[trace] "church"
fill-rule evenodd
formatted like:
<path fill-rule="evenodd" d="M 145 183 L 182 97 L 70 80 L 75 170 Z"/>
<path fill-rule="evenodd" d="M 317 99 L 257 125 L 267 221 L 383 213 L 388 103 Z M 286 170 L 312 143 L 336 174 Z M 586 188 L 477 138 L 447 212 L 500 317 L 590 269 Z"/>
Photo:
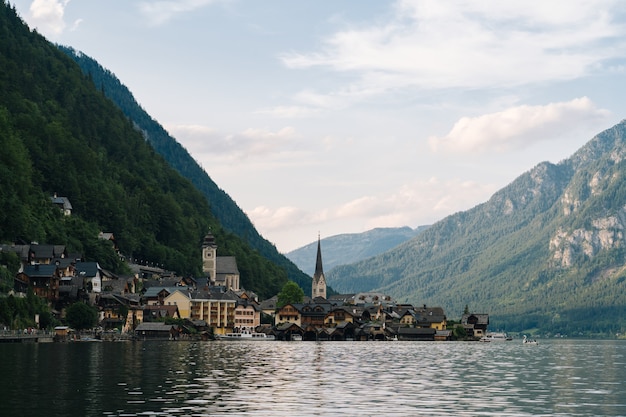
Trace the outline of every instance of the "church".
<path fill-rule="evenodd" d="M 211 286 L 219 286 L 236 291 L 240 291 L 240 277 L 235 256 L 217 256 L 217 247 L 214 236 L 209 232 L 204 238 L 202 246 L 202 264 L 203 272 L 209 279 Z"/>
<path fill-rule="evenodd" d="M 320 238 L 318 234 L 318 243 L 316 263 L 315 272 L 313 276 L 312 287 L 312 294 L 311 296 L 313 300 L 317 297 L 327 298 L 327 288 L 326 279 L 324 275 L 322 263 L 321 246 Z"/>

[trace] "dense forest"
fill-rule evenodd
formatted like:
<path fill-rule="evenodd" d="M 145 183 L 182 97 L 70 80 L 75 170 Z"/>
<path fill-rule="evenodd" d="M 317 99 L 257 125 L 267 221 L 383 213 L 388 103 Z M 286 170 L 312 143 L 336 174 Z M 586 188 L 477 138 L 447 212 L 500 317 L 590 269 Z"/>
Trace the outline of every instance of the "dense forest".
<path fill-rule="evenodd" d="M 110 245 L 97 239 L 98 231 L 112 232 L 120 251 L 129 258 L 159 264 L 182 275 L 201 275 L 200 247 L 203 237 L 209 230 L 216 236 L 219 256 L 236 255 L 243 286 L 265 297 L 277 294 L 289 278 L 286 269 L 268 260 L 233 232 L 224 228 L 215 215 L 216 209 L 196 187 L 178 172 L 145 140 L 143 132 L 95 86 L 93 80 L 82 72 L 77 63 L 22 22 L 14 8 L 2 2 L 0 6 L 0 176 L 0 243 L 38 243 L 65 244 L 71 252 L 82 252 L 87 260 L 96 260 L 106 269 L 116 272 L 125 272 L 125 267 Z M 54 193 L 68 198 L 74 208 L 71 216 L 64 216 L 50 203 Z"/>
<path fill-rule="evenodd" d="M 287 258 L 278 252 L 275 246 L 260 235 L 247 216 L 230 197 L 226 192 L 218 187 L 203 168 L 199 165 L 182 145 L 177 141 L 137 103 L 129 89 L 110 71 L 104 68 L 96 61 L 85 54 L 70 47 L 58 46 L 60 50 L 76 61 L 98 90 L 114 102 L 142 133 L 147 141 L 170 165 L 193 184 L 206 198 L 212 212 L 225 230 L 236 235 L 244 241 L 260 255 L 287 271 L 289 279 L 299 284 L 308 295 L 311 291 L 311 278 L 303 272 Z M 309 262 L 314 263 L 315 254 Z"/>

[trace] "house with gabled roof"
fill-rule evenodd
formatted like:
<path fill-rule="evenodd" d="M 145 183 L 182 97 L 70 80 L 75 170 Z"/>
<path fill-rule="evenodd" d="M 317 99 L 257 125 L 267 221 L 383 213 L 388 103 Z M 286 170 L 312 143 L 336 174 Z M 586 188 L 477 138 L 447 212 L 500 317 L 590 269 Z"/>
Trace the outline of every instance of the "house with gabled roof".
<path fill-rule="evenodd" d="M 54 193 L 54 194 L 51 198 L 52 204 L 53 204 L 59 208 L 64 215 L 69 216 L 71 215 L 73 209 L 71 204 L 68 198 L 66 197 L 61 197 Z"/>
<path fill-rule="evenodd" d="M 489 322 L 489 315 L 487 314 L 467 313 L 462 315 L 461 324 L 464 328 L 467 334 L 472 337 L 478 338 L 482 337 L 486 335 Z"/>
<path fill-rule="evenodd" d="M 35 264 L 24 266 L 23 271 L 18 273 L 15 278 L 15 290 L 19 292 L 25 292 L 30 288 L 33 290 L 34 294 L 51 302 L 56 302 L 59 298 L 59 290 L 60 278 L 55 264 Z"/>
<path fill-rule="evenodd" d="M 328 313 L 325 318 L 325 326 L 330 327 L 335 327 L 343 325 L 347 323 L 355 323 L 361 318 L 362 308 L 355 306 L 333 306 Z"/>
<path fill-rule="evenodd" d="M 85 287 L 90 294 L 99 294 L 102 290 L 102 270 L 97 262 L 76 262 L 75 267 L 75 275 L 83 279 L 85 283 Z M 95 296 L 90 296 L 90 300 L 92 304 L 95 302 Z"/>
<path fill-rule="evenodd" d="M 261 308 L 259 304 L 249 299 L 240 299 L 236 301 L 235 314 L 235 325 L 234 332 L 254 332 L 261 323 Z"/>
<path fill-rule="evenodd" d="M 275 320 L 277 325 L 287 323 L 292 323 L 298 326 L 301 326 L 301 314 L 298 304 L 293 304 L 289 303 L 278 309 L 275 316 Z"/>
<path fill-rule="evenodd" d="M 169 306 L 172 305 L 177 307 L 180 318 L 187 319 L 191 318 L 191 298 L 190 300 L 191 289 L 187 287 L 176 287 L 176 290 L 168 294 L 163 300 L 163 305 Z"/>

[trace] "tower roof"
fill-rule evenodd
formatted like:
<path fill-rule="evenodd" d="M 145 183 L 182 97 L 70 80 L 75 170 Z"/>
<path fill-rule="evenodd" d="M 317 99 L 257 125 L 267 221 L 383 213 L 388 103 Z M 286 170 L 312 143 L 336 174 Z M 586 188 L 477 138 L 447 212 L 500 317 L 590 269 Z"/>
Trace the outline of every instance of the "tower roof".
<path fill-rule="evenodd" d="M 322 275 L 323 275 L 322 257 L 321 252 L 321 247 L 320 238 L 318 234 L 318 245 L 317 252 L 316 265 L 315 270 L 314 277 L 318 277 Z"/>

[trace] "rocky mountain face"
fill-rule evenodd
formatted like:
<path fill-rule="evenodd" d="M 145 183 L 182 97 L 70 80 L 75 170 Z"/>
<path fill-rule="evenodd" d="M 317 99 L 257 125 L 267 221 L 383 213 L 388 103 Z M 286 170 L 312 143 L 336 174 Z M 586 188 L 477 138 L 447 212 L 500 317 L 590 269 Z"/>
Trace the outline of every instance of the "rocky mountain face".
<path fill-rule="evenodd" d="M 385 252 L 414 237 L 429 226 L 421 226 L 415 229 L 406 226 L 397 228 L 376 228 L 362 233 L 340 234 L 321 239 L 321 245 L 323 256 L 324 271 L 330 271 L 337 266 L 354 263 Z M 287 253 L 286 257 L 296 264 L 301 270 L 311 275 L 314 273 L 317 247 L 317 242 L 313 242 L 302 247 Z"/>
<path fill-rule="evenodd" d="M 557 164 L 541 163 L 493 195 L 488 201 L 469 210 L 446 217 L 413 239 L 381 255 L 347 266 L 338 267 L 326 275 L 331 285 L 340 292 L 382 290 L 400 300 L 443 306 L 450 317 L 459 316 L 466 304 L 474 311 L 490 313 L 493 326 L 515 330 L 540 329 L 550 332 L 572 333 L 593 331 L 618 332 L 626 325 L 626 293 L 623 288 L 626 271 L 624 267 L 626 212 L 626 163 L 626 123 L 622 122 L 596 136 L 570 158 Z"/>

